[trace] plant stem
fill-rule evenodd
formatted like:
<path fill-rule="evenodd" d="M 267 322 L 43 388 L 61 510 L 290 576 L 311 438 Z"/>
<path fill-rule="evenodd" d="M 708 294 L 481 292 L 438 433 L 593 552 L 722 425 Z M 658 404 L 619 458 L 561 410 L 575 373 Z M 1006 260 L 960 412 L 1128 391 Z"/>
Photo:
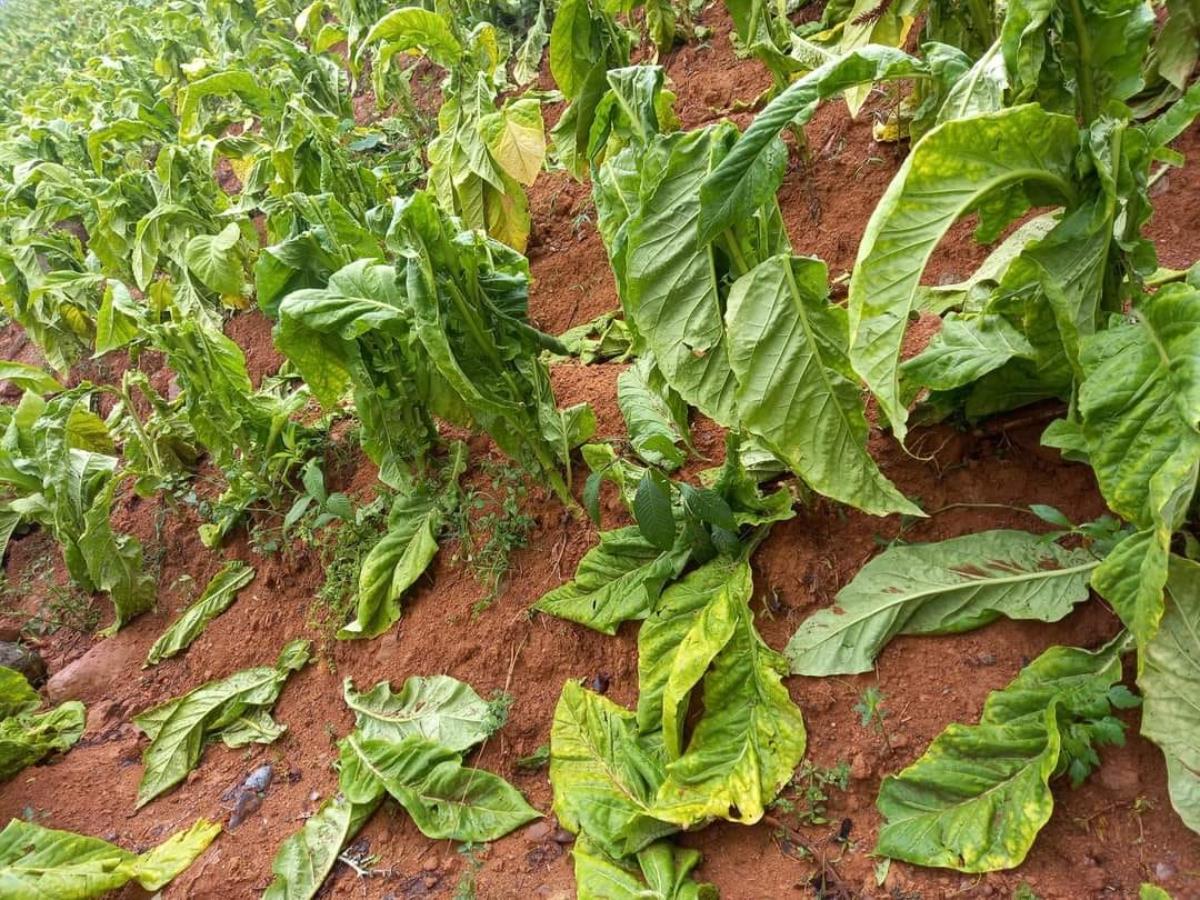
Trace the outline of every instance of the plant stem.
<path fill-rule="evenodd" d="M 1074 23 L 1078 48 L 1078 57 L 1076 77 L 1080 115 L 1085 125 L 1089 125 L 1097 118 L 1099 113 L 1091 69 L 1092 49 L 1087 17 L 1084 13 L 1079 0 L 1069 0 L 1069 10 Z"/>

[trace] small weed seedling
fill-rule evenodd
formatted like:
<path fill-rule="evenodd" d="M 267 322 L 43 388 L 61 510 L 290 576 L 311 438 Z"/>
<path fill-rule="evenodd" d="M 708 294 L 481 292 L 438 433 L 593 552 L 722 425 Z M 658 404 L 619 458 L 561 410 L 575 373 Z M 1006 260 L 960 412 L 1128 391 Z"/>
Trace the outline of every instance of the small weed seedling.
<path fill-rule="evenodd" d="M 874 731 L 883 738 L 885 744 L 890 752 L 891 746 L 887 731 L 885 720 L 888 715 L 888 710 L 884 709 L 885 695 L 875 684 L 864 689 L 853 709 L 859 715 L 860 723 L 863 727 Z"/>
<path fill-rule="evenodd" d="M 841 760 L 833 766 L 826 768 L 814 765 L 810 760 L 804 760 L 792 779 L 789 790 L 777 799 L 773 808 L 786 815 L 793 815 L 799 824 L 810 826 L 828 824 L 827 807 L 832 790 L 845 791 L 849 785 L 850 767 L 847 761 Z"/>

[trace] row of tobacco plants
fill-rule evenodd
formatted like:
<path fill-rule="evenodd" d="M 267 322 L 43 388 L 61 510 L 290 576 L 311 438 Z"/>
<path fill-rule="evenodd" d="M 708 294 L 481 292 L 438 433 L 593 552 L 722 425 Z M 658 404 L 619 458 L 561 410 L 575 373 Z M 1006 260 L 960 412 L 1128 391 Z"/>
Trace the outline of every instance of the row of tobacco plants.
<path fill-rule="evenodd" d="M 351 416 L 390 505 L 384 532 L 362 556 L 341 639 L 371 639 L 389 630 L 466 502 L 467 447 L 442 438 L 445 424 L 479 432 L 578 516 L 598 517 L 600 491 L 615 490 L 634 524 L 601 533 L 570 581 L 539 599 L 535 609 L 608 634 L 639 620 L 636 710 L 568 681 L 550 726 L 549 773 L 557 818 L 570 831 L 580 897 L 710 897 L 716 889 L 692 878 L 700 857 L 671 838 L 718 819 L 755 824 L 792 778 L 807 749 L 803 719 L 783 680 L 867 671 L 893 636 L 966 632 L 1002 617 L 1057 621 L 1096 592 L 1117 612 L 1123 630 L 1102 648 L 1051 647 L 990 696 L 976 725 L 950 725 L 915 763 L 882 782 L 878 856 L 974 873 L 1019 866 L 1053 810 L 1052 782 L 1085 780 L 1127 727 L 1116 711 L 1141 705 L 1141 733 L 1163 749 L 1175 811 L 1200 832 L 1200 547 L 1189 531 L 1200 453 L 1200 276 L 1161 268 L 1144 230 L 1154 181 L 1182 159 L 1168 146 L 1200 113 L 1200 88 L 1188 87 L 1200 46 L 1196 10 L 1173 1 L 1159 18 L 1149 1 L 829 3 L 819 21 L 796 27 L 782 6 L 728 1 L 738 49 L 770 69 L 773 86 L 745 134 L 727 121 L 681 131 L 662 67 L 629 63 L 643 36 L 660 52 L 701 32 L 687 4 L 562 1 L 552 8 L 466 2 L 392 8 L 376 0 L 106 2 L 85 12 L 57 0 L 6 4 L 0 32 L 26 61 L 0 89 L 0 300 L 52 369 L 0 362 L 0 376 L 24 391 L 17 405 L 0 407 L 0 545 L 34 525 L 52 533 L 78 586 L 111 596 L 114 630 L 154 605 L 157 584 L 142 545 L 109 521 L 122 494 L 193 498 L 201 460 L 219 475 L 200 536 L 215 553 L 235 528 L 274 521 L 284 536 L 357 526 L 371 511 L 326 488 L 322 468 L 334 421 Z M 877 516 L 926 514 L 883 475 L 868 452 L 864 386 L 900 442 L 912 423 L 975 420 L 1043 400 L 1063 404 L 1043 442 L 1093 469 L 1113 516 L 1083 524 L 1039 507 L 1052 532 L 993 531 L 884 550 L 778 653 L 760 639 L 751 609 L 754 548 L 813 493 Z M 503 724 L 505 708 L 446 675 L 344 691 L 357 726 L 338 742 L 339 791 L 277 851 L 269 897 L 313 897 L 361 826 L 390 795 L 430 839 L 491 841 L 539 816 L 507 781 L 466 764 L 467 755 Z M 845 102 L 854 114 L 877 88 L 892 99 L 879 138 L 912 142 L 906 160 L 866 225 L 845 303 L 832 301 L 826 264 L 793 249 L 776 200 L 792 145 L 805 156 L 803 127 L 821 102 Z M 548 166 L 589 181 L 623 313 L 555 338 L 529 324 L 528 188 Z M 285 730 L 270 709 L 311 648 L 297 638 L 260 666 L 200 685 L 133 718 L 147 738 L 137 808 L 183 782 L 210 744 L 271 743 Z M 16 821 L 0 835 L 0 872 L 28 896 L 88 896 L 133 880 L 154 891 L 188 865 L 220 830 L 204 821 L 140 856 L 87 837 Z M 85 712 L 75 700 L 48 711 L 21 674 L 0 669 L 0 767 L 6 777 L 80 739 Z M 557 407 L 548 366 L 570 357 L 629 360 L 616 385 L 629 445 L 591 443 L 596 420 L 588 406 Z M 255 575 L 229 562 L 151 647 L 147 666 L 183 652 Z M 921 275 L 947 229 L 969 214 L 993 253 L 964 283 L 926 288 Z M 252 302 L 271 320 L 285 367 L 256 387 L 223 321 Z M 96 355 L 161 353 L 175 378 L 167 390 L 131 366 L 115 385 L 70 379 Z M 693 409 L 727 429 L 726 461 L 692 482 L 673 477 L 688 460 Z M 942 316 L 942 330 L 922 353 L 901 362 L 905 327 L 917 312 Z M 412 82 L 431 67 L 442 74 L 436 118 L 423 111 Z M 529 90 L 545 50 L 556 92 Z M 566 102 L 548 136 L 541 115 L 545 101 Z M 578 491 L 570 479 L 576 451 L 592 474 Z M 374 98 L 379 119 L 359 125 L 354 105 Z M 922 21 L 921 53 L 906 53 L 914 17 Z M 1139 693 L 1122 685 L 1127 660 Z"/>

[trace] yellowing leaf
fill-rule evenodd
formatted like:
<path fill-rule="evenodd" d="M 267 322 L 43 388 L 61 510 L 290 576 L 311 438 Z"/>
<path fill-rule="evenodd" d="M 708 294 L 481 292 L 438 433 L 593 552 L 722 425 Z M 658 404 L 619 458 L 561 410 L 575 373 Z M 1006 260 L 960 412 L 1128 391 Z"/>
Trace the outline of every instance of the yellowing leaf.
<path fill-rule="evenodd" d="M 479 132 L 493 158 L 509 176 L 524 185 L 532 185 L 541 170 L 546 155 L 546 146 L 540 102 L 530 99 L 522 99 L 506 105 L 501 111 L 482 116 L 478 124 Z"/>

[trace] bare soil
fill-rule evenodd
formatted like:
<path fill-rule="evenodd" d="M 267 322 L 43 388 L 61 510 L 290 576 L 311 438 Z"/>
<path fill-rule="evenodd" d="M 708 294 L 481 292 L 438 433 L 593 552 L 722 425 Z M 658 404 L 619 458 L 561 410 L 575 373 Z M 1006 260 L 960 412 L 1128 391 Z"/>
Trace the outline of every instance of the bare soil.
<path fill-rule="evenodd" d="M 334 741 L 353 726 L 341 694 L 346 677 L 360 687 L 441 671 L 465 680 L 485 696 L 505 690 L 515 698 L 508 723 L 471 761 L 507 777 L 549 816 L 552 798 L 545 772 L 522 773 L 515 761 L 547 743 L 554 705 L 566 679 L 600 679 L 614 701 L 632 706 L 637 693 L 636 625 L 609 637 L 528 611 L 540 594 L 564 581 L 597 535 L 534 486 L 527 507 L 536 522 L 529 547 L 517 552 L 503 593 L 478 615 L 471 608 L 488 593 L 446 548 L 406 603 L 399 625 L 375 641 L 335 643 L 287 684 L 274 713 L 289 729 L 274 745 L 235 751 L 213 745 L 183 785 L 133 813 L 144 741 L 130 721 L 135 714 L 210 679 L 271 661 L 287 639 L 302 635 L 321 640 L 307 621 L 325 571 L 318 553 L 301 547 L 266 557 L 255 554 L 243 530 L 217 553 L 200 545 L 191 508 L 125 497 L 116 524 L 137 534 L 160 567 L 158 608 L 105 641 L 64 628 L 35 642 L 53 675 L 74 662 L 75 690 L 90 701 L 86 735 L 75 748 L 0 785 L 0 820 L 19 815 L 142 850 L 202 816 L 228 820 L 229 807 L 220 796 L 265 761 L 274 765 L 274 781 L 261 807 L 215 844 L 162 894 L 168 900 L 255 897 L 269 882 L 274 851 L 336 788 Z M 1043 898 L 1135 897 L 1140 882 L 1153 880 L 1179 897 L 1200 897 L 1200 837 L 1186 830 L 1170 808 L 1161 753 L 1138 735 L 1134 711 L 1127 745 L 1103 750 L 1101 770 L 1079 789 L 1056 786 L 1056 811 L 1021 868 L 976 878 L 896 863 L 878 887 L 871 850 L 880 819 L 873 805 L 881 777 L 912 762 L 948 722 L 976 720 L 988 691 L 1004 686 L 1026 662 L 1055 642 L 1095 647 L 1118 630 L 1117 618 L 1096 598 L 1056 625 L 1001 621 L 966 636 L 897 639 L 886 648 L 872 676 L 787 681 L 808 723 L 809 758 L 820 767 L 847 761 L 853 774 L 847 791 L 830 790 L 827 825 L 803 827 L 787 841 L 770 825 L 713 825 L 681 839 L 705 853 L 700 876 L 716 883 L 727 900 L 791 897 L 1008 897 L 1023 883 Z M 887 475 L 935 516 L 906 530 L 909 540 L 936 540 L 996 527 L 1038 529 L 1039 521 L 1011 507 L 1050 502 L 1078 522 L 1105 510 L 1090 471 L 1038 446 L 1045 419 L 1025 411 L 973 431 L 939 427 L 917 431 L 907 453 L 883 433 L 874 433 L 870 447 Z M 569 844 L 551 817 L 472 853 L 426 838 L 391 804 L 375 815 L 353 849 L 379 858 L 368 878 L 339 863 L 322 895 L 332 898 L 448 897 L 473 876 L 479 898 L 573 898 Z M 807 130 L 814 161 L 811 173 L 795 159 L 780 197 L 795 250 L 827 259 L 832 277 L 850 270 L 865 221 L 904 156 L 905 147 L 873 142 L 871 121 L 880 99 L 855 122 L 837 102 L 822 109 Z M 757 622 L 768 644 L 780 649 L 804 617 L 821 608 L 902 525 L 896 517 L 878 519 L 817 499 L 773 531 L 754 557 Z M 619 305 L 586 187 L 559 175 L 543 175 L 532 190 L 532 318 L 556 333 Z M 770 82 L 764 69 L 731 53 L 725 11 L 713 6 L 702 19 L 715 30 L 710 42 L 680 49 L 664 59 L 687 128 L 717 119 L 738 101 L 751 102 Z M 1184 266 L 1200 257 L 1200 130 L 1193 128 L 1176 145 L 1193 160 L 1159 184 L 1151 233 L 1165 265 Z M 152 641 L 228 558 L 255 565 L 257 578 L 187 652 L 148 671 L 138 667 Z M 13 541 L 4 570 L 18 606 L 31 612 L 66 575 L 52 540 L 36 531 Z M 592 402 L 602 437 L 624 435 L 614 396 L 620 366 L 567 364 L 552 372 L 559 403 Z M 237 315 L 226 331 L 244 347 L 255 382 L 279 366 L 266 318 L 251 311 Z M 985 255 L 961 225 L 939 249 L 932 279 L 964 277 Z M 862 727 L 853 707 L 863 689 L 874 683 L 886 696 L 886 733 Z M 373 492 L 374 468 L 361 457 L 335 479 L 360 500 Z M 702 420 L 695 424 L 697 449 L 715 465 L 724 451 L 721 430 Z M 18 330 L 0 332 L 4 357 L 36 361 Z M 617 503 L 605 496 L 605 526 L 625 521 Z M 111 618 L 104 601 L 96 598 L 102 624 Z M 731 116 L 744 127 L 752 113 Z"/>

